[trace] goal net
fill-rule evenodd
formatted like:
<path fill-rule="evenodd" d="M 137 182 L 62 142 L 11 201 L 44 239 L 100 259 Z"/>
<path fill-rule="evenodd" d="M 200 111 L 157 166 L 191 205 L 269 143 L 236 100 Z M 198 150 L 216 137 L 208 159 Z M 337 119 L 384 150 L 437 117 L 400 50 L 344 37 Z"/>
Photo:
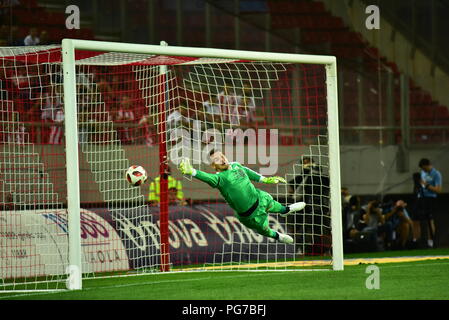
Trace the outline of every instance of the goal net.
<path fill-rule="evenodd" d="M 277 270 L 342 269 L 342 263 L 338 131 L 335 61 L 332 57 L 109 43 L 65 39 L 67 45 L 12 48 L 0 48 L 1 144 L 0 182 L 1 192 L 0 231 L 0 290 L 50 290 L 82 287 L 79 278 L 193 270 Z M 208 155 L 211 149 L 222 150 L 230 161 L 236 161 L 263 175 L 284 177 L 288 183 L 273 185 L 255 183 L 256 187 L 271 194 L 274 199 L 285 205 L 300 201 L 308 203 L 304 210 L 286 218 L 273 213 L 268 216 L 270 228 L 294 237 L 294 244 L 283 244 L 262 236 L 242 225 L 217 190 L 193 178 L 183 177 L 177 169 L 181 158 L 189 158 L 194 168 L 211 173 Z M 144 166 L 149 176 L 147 183 L 134 188 L 125 179 L 125 169 L 134 164 Z"/>

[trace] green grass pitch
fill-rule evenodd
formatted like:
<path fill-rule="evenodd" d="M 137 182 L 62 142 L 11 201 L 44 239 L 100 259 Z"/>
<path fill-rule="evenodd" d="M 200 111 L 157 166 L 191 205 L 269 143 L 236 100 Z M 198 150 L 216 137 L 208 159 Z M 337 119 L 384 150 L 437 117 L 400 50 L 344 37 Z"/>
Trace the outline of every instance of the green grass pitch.
<path fill-rule="evenodd" d="M 0 299 L 76 300 L 116 300 L 159 300 L 209 300 L 213 299 L 226 300 L 254 300 L 351 299 L 380 299 L 384 300 L 395 299 L 449 299 L 449 259 L 395 263 L 385 263 L 377 264 L 380 272 L 380 289 L 367 289 L 365 284 L 368 276 L 366 269 L 369 264 L 347 265 L 344 271 L 316 271 L 238 272 L 189 272 L 88 280 L 83 281 L 83 290 L 51 293 L 0 293 Z M 449 255 L 449 249 L 391 252 L 349 255 L 344 258 L 399 256 Z"/>

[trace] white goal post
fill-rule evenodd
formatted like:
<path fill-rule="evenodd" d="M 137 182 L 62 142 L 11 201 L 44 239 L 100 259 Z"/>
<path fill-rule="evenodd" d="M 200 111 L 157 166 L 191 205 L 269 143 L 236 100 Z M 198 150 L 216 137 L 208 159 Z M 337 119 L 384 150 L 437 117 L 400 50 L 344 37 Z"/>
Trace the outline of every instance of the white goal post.
<path fill-rule="evenodd" d="M 211 271 L 247 271 L 344 270 L 337 83 L 337 62 L 334 56 L 328 56 L 170 46 L 165 43 L 150 45 L 69 39 L 63 39 L 62 45 L 0 48 L 0 91 L 1 95 L 0 144 L 0 291 L 81 290 L 85 278 L 137 275 L 162 272 Z M 211 173 L 206 157 L 211 149 L 221 149 L 229 159 L 267 176 L 283 176 L 288 184 L 269 185 L 254 183 L 257 188 L 268 193 L 283 206 L 301 200 L 308 204 L 303 211 L 287 217 L 274 213 L 267 215 L 270 229 L 293 236 L 294 244 L 284 244 L 258 234 L 242 225 L 217 190 L 200 181 L 183 177 L 176 168 L 181 157 L 189 157 L 194 168 Z M 142 165 L 148 173 L 148 183 L 134 188 L 125 180 L 125 171 L 131 165 Z"/>
<path fill-rule="evenodd" d="M 76 160 L 78 152 L 76 116 L 76 96 L 75 49 L 96 51 L 129 53 L 136 54 L 148 54 L 170 56 L 201 57 L 287 63 L 318 64 L 326 66 L 326 71 L 328 130 L 328 146 L 331 157 L 329 165 L 332 239 L 333 270 L 343 270 L 343 244 L 342 235 L 340 165 L 338 106 L 337 69 L 336 57 L 332 56 L 293 54 L 202 48 L 156 45 L 150 45 L 82 40 L 64 39 L 62 43 L 64 82 L 64 100 L 66 112 L 66 146 L 68 155 L 68 160 L 72 158 L 72 163 L 67 162 L 67 184 L 71 187 L 68 193 L 69 228 L 71 228 L 69 241 L 72 254 L 70 256 L 70 264 L 81 271 L 81 255 L 80 246 L 79 221 L 79 180 Z M 75 282 L 81 284 L 81 272 L 78 272 L 80 280 Z M 81 286 L 72 288 L 78 290 Z"/>

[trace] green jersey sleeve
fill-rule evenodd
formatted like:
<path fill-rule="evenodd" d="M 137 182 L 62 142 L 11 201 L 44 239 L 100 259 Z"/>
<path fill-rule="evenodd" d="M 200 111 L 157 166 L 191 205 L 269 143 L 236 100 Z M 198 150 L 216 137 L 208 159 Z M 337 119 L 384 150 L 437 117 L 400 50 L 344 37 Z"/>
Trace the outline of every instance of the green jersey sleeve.
<path fill-rule="evenodd" d="M 211 174 L 198 170 L 196 170 L 194 177 L 201 181 L 202 181 L 214 188 L 218 187 L 220 182 L 220 178 L 219 175 L 215 174 Z"/>
<path fill-rule="evenodd" d="M 251 181 L 260 182 L 263 177 L 263 176 L 256 172 L 244 166 L 239 163 L 235 162 L 234 164 L 236 164 L 242 169 L 243 169 L 248 176 L 248 177 Z"/>
<path fill-rule="evenodd" d="M 259 193 L 251 181 L 251 180 L 259 182 L 262 176 L 236 162 L 232 162 L 227 170 L 221 171 L 215 174 L 211 174 L 194 169 L 192 175 L 197 179 L 206 183 L 210 186 L 217 189 L 221 194 L 225 200 L 234 211 L 239 214 L 245 212 L 255 204 L 259 196 Z"/>

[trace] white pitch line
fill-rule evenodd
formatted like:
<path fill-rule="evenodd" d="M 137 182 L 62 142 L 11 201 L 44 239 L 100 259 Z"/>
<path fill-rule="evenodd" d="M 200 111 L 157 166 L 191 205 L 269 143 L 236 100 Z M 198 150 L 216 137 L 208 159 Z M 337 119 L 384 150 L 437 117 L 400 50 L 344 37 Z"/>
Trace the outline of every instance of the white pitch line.
<path fill-rule="evenodd" d="M 88 291 L 102 289 L 122 288 L 125 287 L 141 286 L 158 284 L 169 283 L 186 282 L 197 281 L 201 281 L 213 279 L 218 278 L 215 276 L 213 277 L 196 278 L 186 279 L 167 280 L 161 281 L 150 281 L 138 283 L 124 284 L 120 285 L 116 285 L 97 287 L 84 288 L 80 291 Z M 6 296 L 0 296 L 0 300 L 3 299 L 13 298 L 26 296 L 45 295 L 49 295 L 57 292 L 51 292 L 41 293 L 43 292 L 37 293 L 32 293 L 16 295 Z M 228 275 L 219 278 L 223 279 L 247 277 L 259 276 L 254 274 L 246 275 L 241 274 L 239 275 L 230 276 Z M 69 293 L 75 291 L 66 290 L 68 291 L 61 291 L 56 293 Z M 274 274 L 281 274 L 281 272 L 273 273 Z M 152 275 L 147 275 L 150 276 Z"/>

